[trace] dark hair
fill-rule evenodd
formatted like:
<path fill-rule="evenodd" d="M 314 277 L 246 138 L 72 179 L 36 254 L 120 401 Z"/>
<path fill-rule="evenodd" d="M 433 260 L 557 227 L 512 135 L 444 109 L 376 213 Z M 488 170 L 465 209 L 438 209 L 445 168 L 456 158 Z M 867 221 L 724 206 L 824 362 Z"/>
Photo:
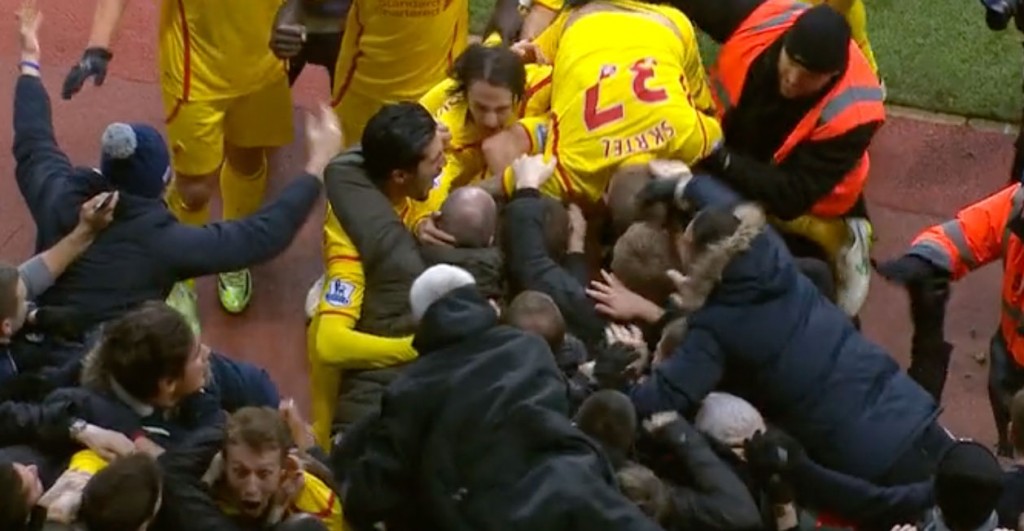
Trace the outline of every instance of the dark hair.
<path fill-rule="evenodd" d="M 242 445 L 259 452 L 271 450 L 280 450 L 283 458 L 294 445 L 290 431 L 279 411 L 268 407 L 258 407 L 248 406 L 240 409 L 233 413 L 228 419 L 224 444 L 225 457 L 229 447 L 235 445 Z"/>
<path fill-rule="evenodd" d="M 178 379 L 183 376 L 187 363 L 194 351 L 196 338 L 185 319 L 178 312 L 162 302 L 150 301 L 110 323 L 104 330 L 97 354 L 100 369 L 114 380 L 126 391 L 135 398 L 145 402 L 158 394 L 160 381 L 164 379 Z"/>
<path fill-rule="evenodd" d="M 455 61 L 448 75 L 456 81 L 456 85 L 450 90 L 449 94 L 465 96 L 473 82 L 482 81 L 493 86 L 508 89 L 516 101 L 520 101 L 525 92 L 526 80 L 526 74 L 524 65 L 518 56 L 508 48 L 501 46 L 488 46 L 477 43 L 469 46 Z"/>
<path fill-rule="evenodd" d="M 628 455 L 634 443 L 638 422 L 636 412 L 629 397 L 618 391 L 612 390 L 599 390 L 588 397 L 582 404 L 576 414 L 575 421 L 580 430 L 600 442 L 611 455 L 620 458 Z"/>
<path fill-rule="evenodd" d="M 361 142 L 364 159 L 364 166 L 371 180 L 379 187 L 387 181 L 393 171 L 398 170 L 413 171 L 424 158 L 424 151 L 437 134 L 437 123 L 427 110 L 419 104 L 412 101 L 384 105 L 368 122 L 363 132 Z"/>
<path fill-rule="evenodd" d="M 27 503 L 26 488 L 20 475 L 15 468 L 13 463 L 0 463 L 0 529 L 6 530 L 10 529 L 17 530 L 24 528 L 29 519 L 32 507 Z"/>
<path fill-rule="evenodd" d="M 15 317 L 18 311 L 19 303 L 18 305 L 17 287 L 21 277 L 18 268 L 12 265 L 5 263 L 0 263 L 0 320 Z"/>
<path fill-rule="evenodd" d="M 135 531 L 154 517 L 161 494 L 162 476 L 160 468 L 152 457 L 141 453 L 117 459 L 108 466 L 95 474 L 84 487 L 78 516 L 87 529 L 98 531 Z"/>
<path fill-rule="evenodd" d="M 706 208 L 697 213 L 691 224 L 694 248 L 703 249 L 735 233 L 740 224 L 740 220 L 735 216 L 731 207 L 716 206 Z"/>

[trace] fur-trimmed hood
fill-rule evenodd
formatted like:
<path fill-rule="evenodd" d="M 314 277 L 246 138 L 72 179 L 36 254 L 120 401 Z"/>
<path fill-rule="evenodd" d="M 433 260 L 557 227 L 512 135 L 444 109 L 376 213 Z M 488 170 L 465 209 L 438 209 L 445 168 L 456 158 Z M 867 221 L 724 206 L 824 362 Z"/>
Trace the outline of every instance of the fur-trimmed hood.
<path fill-rule="evenodd" d="M 758 243 L 758 238 L 771 237 L 765 233 L 766 217 L 762 208 L 754 203 L 742 203 L 733 208 L 733 213 L 741 222 L 733 234 L 712 245 L 692 259 L 685 272 L 686 282 L 679 286 L 675 302 L 686 315 L 702 308 L 712 293 L 717 301 L 746 300 L 767 289 L 778 287 L 783 263 L 777 253 L 772 253 L 766 242 Z"/>

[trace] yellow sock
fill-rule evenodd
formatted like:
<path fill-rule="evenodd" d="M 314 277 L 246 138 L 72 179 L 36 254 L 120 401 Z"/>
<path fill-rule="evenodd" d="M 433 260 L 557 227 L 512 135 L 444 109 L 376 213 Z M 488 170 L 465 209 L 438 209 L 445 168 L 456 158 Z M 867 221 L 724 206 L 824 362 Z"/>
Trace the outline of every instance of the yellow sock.
<path fill-rule="evenodd" d="M 850 25 L 852 37 L 864 55 L 875 74 L 878 75 L 878 66 L 868 36 L 866 27 L 867 21 L 866 9 L 862 0 L 855 0 L 852 4 L 850 10 L 846 15 L 847 20 Z"/>
<path fill-rule="evenodd" d="M 262 204 L 267 181 L 268 165 L 264 155 L 261 166 L 255 174 L 249 175 L 241 174 L 231 166 L 227 160 L 222 165 L 220 173 L 220 185 L 224 220 L 234 220 L 243 218 L 252 214 L 258 210 Z"/>
<path fill-rule="evenodd" d="M 194 226 L 201 226 L 209 222 L 210 214 L 209 203 L 198 209 L 189 209 L 181 198 L 174 181 L 168 188 L 165 199 L 169 209 L 181 223 Z"/>

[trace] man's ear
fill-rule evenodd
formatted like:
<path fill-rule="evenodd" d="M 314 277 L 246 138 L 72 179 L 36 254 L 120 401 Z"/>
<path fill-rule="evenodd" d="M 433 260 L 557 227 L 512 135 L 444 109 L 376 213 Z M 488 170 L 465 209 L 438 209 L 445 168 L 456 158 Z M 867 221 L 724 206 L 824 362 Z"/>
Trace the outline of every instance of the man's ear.
<path fill-rule="evenodd" d="M 292 477 L 302 472 L 304 468 L 300 459 L 296 452 L 289 452 L 285 459 L 282 467 L 287 477 Z"/>
<path fill-rule="evenodd" d="M 391 172 L 389 176 L 389 180 L 395 184 L 401 186 L 405 186 L 410 177 L 409 173 L 400 169 L 396 169 Z"/>
<path fill-rule="evenodd" d="M 3 334 L 3 337 L 7 337 L 9 338 L 13 336 L 14 332 L 13 324 L 13 320 L 9 318 L 5 318 L 0 325 L 0 330 Z"/>
<path fill-rule="evenodd" d="M 158 383 L 159 397 L 170 396 L 172 397 L 177 396 L 177 389 L 181 380 L 168 378 L 161 378 Z"/>

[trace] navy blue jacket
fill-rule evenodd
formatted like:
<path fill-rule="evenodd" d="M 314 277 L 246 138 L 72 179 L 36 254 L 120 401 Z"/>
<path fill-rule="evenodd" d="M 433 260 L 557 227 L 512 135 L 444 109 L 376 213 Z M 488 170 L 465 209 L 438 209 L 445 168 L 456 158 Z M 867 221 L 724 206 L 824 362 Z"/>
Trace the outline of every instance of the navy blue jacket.
<path fill-rule="evenodd" d="M 303 175 L 291 181 L 276 199 L 245 219 L 193 227 L 179 223 L 160 199 L 151 199 L 122 193 L 112 223 L 89 248 L 37 301 L 40 306 L 57 305 L 71 306 L 90 316 L 91 324 L 114 318 L 144 301 L 165 299 L 176 281 L 249 267 L 273 258 L 287 248 L 315 206 L 322 185 L 313 175 Z M 95 194 L 113 188 L 96 170 L 73 167 L 55 140 L 49 98 L 40 79 L 33 76 L 20 76 L 17 82 L 14 111 L 14 152 L 18 185 L 37 227 L 36 252 L 47 250 L 75 227 L 81 204 Z"/>
<path fill-rule="evenodd" d="M 692 272 L 696 281 L 710 280 L 714 286 L 697 310 L 688 317 L 689 330 L 683 342 L 646 382 L 631 390 L 632 397 L 642 416 L 667 409 L 690 413 L 728 374 L 731 391 L 756 404 L 764 415 L 799 440 L 816 462 L 836 471 L 869 480 L 879 480 L 914 443 L 922 431 L 934 421 L 940 411 L 928 393 L 907 376 L 885 350 L 863 337 L 842 311 L 824 298 L 810 280 L 800 274 L 781 238 L 765 224 L 762 216 L 741 216 L 741 229 L 751 235 L 748 250 L 733 248 L 726 266 L 715 271 Z M 719 182 L 707 176 L 697 176 L 687 185 L 686 198 L 698 206 L 736 204 L 739 197 Z"/>

